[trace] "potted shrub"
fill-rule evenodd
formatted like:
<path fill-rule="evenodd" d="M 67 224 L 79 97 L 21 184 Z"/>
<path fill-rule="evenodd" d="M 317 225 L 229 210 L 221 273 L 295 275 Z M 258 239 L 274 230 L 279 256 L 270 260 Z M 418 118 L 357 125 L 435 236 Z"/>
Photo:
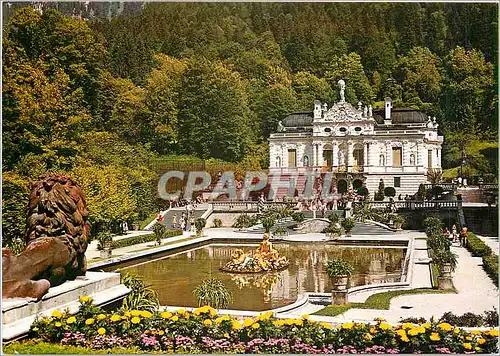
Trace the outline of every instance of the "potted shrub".
<path fill-rule="evenodd" d="M 164 224 L 160 223 L 155 223 L 153 227 L 153 229 L 155 236 L 155 240 L 156 244 L 161 245 L 161 241 L 165 236 L 167 230 Z"/>
<path fill-rule="evenodd" d="M 342 233 L 342 231 L 339 227 L 335 226 L 337 225 L 332 223 L 322 231 L 325 233 L 326 233 L 327 237 L 332 238 L 340 237 Z"/>
<path fill-rule="evenodd" d="M 405 221 L 404 217 L 400 216 L 401 215 L 396 215 L 393 220 L 394 226 L 397 230 L 401 230 L 401 228 L 403 224 Z"/>
<path fill-rule="evenodd" d="M 195 224 L 196 232 L 198 236 L 201 236 L 206 225 L 206 219 L 202 218 L 198 218 L 197 220 L 196 218 Z"/>
<path fill-rule="evenodd" d="M 336 213 L 330 213 L 328 216 L 328 218 L 332 224 L 337 224 L 339 222 L 340 218 Z"/>
<path fill-rule="evenodd" d="M 100 257 L 103 258 L 110 258 L 112 254 L 112 244 L 113 240 L 112 235 L 110 232 L 100 232 L 97 237 L 98 244 L 96 249 L 100 251 Z"/>
<path fill-rule="evenodd" d="M 447 249 L 442 249 L 433 251 L 432 262 L 437 266 L 439 271 L 438 284 L 438 289 L 449 289 L 453 288 L 451 273 L 456 270 L 457 262 L 457 255 L 451 251 Z"/>
<path fill-rule="evenodd" d="M 354 271 L 353 266 L 347 261 L 343 259 L 339 258 L 334 258 L 326 262 L 326 274 L 330 277 L 332 284 L 334 290 L 339 290 L 339 291 L 347 289 L 347 285 L 350 277 Z"/>
<path fill-rule="evenodd" d="M 213 222 L 213 227 L 216 228 L 220 228 L 222 225 L 222 220 L 219 218 L 215 218 Z"/>
<path fill-rule="evenodd" d="M 355 225 L 355 220 L 351 218 L 346 218 L 342 220 L 341 225 L 344 229 L 346 233 L 346 236 L 351 236 L 351 232 Z"/>
<path fill-rule="evenodd" d="M 266 233 L 269 233 L 271 229 L 274 225 L 275 224 L 275 220 L 274 219 L 270 217 L 267 217 L 262 219 L 262 224 L 264 229 Z"/>

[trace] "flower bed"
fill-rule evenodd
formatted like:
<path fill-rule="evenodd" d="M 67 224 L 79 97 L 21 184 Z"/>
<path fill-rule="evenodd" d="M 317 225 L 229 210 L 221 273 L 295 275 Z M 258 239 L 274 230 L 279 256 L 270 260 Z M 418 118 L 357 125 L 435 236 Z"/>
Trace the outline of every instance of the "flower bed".
<path fill-rule="evenodd" d="M 297 319 L 275 319 L 270 311 L 257 317 L 240 320 L 225 316 L 218 316 L 216 310 L 206 306 L 195 310 L 191 313 L 181 310 L 174 312 L 153 312 L 136 310 L 107 313 L 92 305 L 92 299 L 83 296 L 79 313 L 73 316 L 57 311 L 53 312 L 51 317 L 44 317 L 34 322 L 30 331 L 30 336 L 42 341 L 71 346 L 90 347 L 97 350 L 119 347 L 135 347 L 142 351 L 177 353 L 388 353 L 451 353 L 493 353 L 498 351 L 498 329 L 467 331 L 448 324 L 435 322 L 420 324 L 405 323 L 396 326 L 392 326 L 380 320 L 371 324 L 347 322 L 335 328 L 329 323 L 311 321 L 307 315 Z"/>

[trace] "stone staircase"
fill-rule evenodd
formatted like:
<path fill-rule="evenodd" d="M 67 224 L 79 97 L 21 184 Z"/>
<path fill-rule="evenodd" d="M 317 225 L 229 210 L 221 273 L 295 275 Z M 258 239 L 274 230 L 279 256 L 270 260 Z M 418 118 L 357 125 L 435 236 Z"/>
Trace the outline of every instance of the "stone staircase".
<path fill-rule="evenodd" d="M 163 219 L 162 224 L 166 225 L 167 229 L 174 229 L 172 226 L 173 216 L 177 214 L 177 222 L 178 226 L 179 226 L 181 217 L 183 212 L 185 212 L 185 207 L 179 207 L 177 208 L 173 208 L 169 210 L 163 215 Z M 198 208 L 194 210 L 194 215 L 195 219 L 199 218 L 200 217 L 205 213 L 207 209 L 204 207 L 198 207 Z M 176 228 L 180 229 L 180 227 Z"/>
<path fill-rule="evenodd" d="M 356 224 L 354 227 L 352 231 L 352 235 L 388 235 L 396 233 L 392 231 L 384 228 L 375 224 L 369 223 L 356 222 Z"/>
<path fill-rule="evenodd" d="M 296 191 L 297 191 L 299 195 L 303 193 L 305 188 L 307 176 L 301 174 L 296 177 Z M 280 187 L 277 191 L 274 200 L 277 201 L 283 201 L 283 197 L 287 196 L 288 194 L 288 188 L 286 187 Z M 277 176 L 270 175 L 269 178 L 269 182 L 272 182 L 279 177 L 280 177 L 279 181 L 283 181 L 288 182 L 290 181 L 291 174 L 282 174 L 279 176 L 275 175 Z"/>

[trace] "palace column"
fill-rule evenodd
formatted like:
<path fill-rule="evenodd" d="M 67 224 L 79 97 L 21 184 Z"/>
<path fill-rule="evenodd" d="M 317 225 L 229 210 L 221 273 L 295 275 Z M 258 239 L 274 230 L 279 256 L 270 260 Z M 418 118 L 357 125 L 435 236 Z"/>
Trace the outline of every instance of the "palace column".
<path fill-rule="evenodd" d="M 403 141 L 402 144 L 402 166 L 408 166 L 409 164 L 409 145 L 408 141 Z"/>
<path fill-rule="evenodd" d="M 367 142 L 363 142 L 363 166 L 368 166 L 368 147 L 369 143 Z"/>
<path fill-rule="evenodd" d="M 323 156 L 323 143 L 319 143 L 321 144 L 318 144 L 318 166 L 323 166 L 324 161 Z"/>
<path fill-rule="evenodd" d="M 348 141 L 346 147 L 346 160 L 348 168 L 353 166 L 353 151 L 352 147 L 353 143 L 352 141 Z"/>
<path fill-rule="evenodd" d="M 316 145 L 313 141 L 312 146 L 312 151 L 311 164 L 312 166 L 316 166 L 317 165 L 316 160 Z"/>
<path fill-rule="evenodd" d="M 339 151 L 338 145 L 336 141 L 333 141 L 332 144 L 332 163 L 334 167 L 338 167 L 339 166 L 338 157 L 338 149 Z"/>
<path fill-rule="evenodd" d="M 392 149 L 391 145 L 389 141 L 387 141 L 385 142 L 386 148 L 386 161 L 385 159 L 386 166 L 393 166 L 392 153 Z"/>

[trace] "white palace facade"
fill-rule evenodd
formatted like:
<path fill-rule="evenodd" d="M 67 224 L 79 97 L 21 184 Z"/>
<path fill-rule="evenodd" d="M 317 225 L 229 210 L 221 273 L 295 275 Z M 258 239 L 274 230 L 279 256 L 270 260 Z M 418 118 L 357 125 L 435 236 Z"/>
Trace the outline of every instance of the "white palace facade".
<path fill-rule="evenodd" d="M 420 183 L 426 183 L 428 169 L 441 169 L 441 147 L 444 137 L 438 135 L 438 125 L 435 120 L 416 110 L 405 108 L 393 108 L 390 98 L 385 99 L 385 109 L 374 110 L 369 106 L 358 103 L 357 108 L 343 100 L 343 81 L 338 81 L 341 86 L 341 101 L 328 108 L 327 104 L 315 100 L 313 112 L 295 112 L 280 121 L 277 132 L 270 135 L 269 143 L 270 161 L 270 174 L 294 173 L 299 175 L 308 170 L 334 173 L 337 192 L 342 193 L 350 188 L 367 187 L 372 198 L 382 178 L 385 187 L 395 187 L 397 196 L 416 193 Z"/>

